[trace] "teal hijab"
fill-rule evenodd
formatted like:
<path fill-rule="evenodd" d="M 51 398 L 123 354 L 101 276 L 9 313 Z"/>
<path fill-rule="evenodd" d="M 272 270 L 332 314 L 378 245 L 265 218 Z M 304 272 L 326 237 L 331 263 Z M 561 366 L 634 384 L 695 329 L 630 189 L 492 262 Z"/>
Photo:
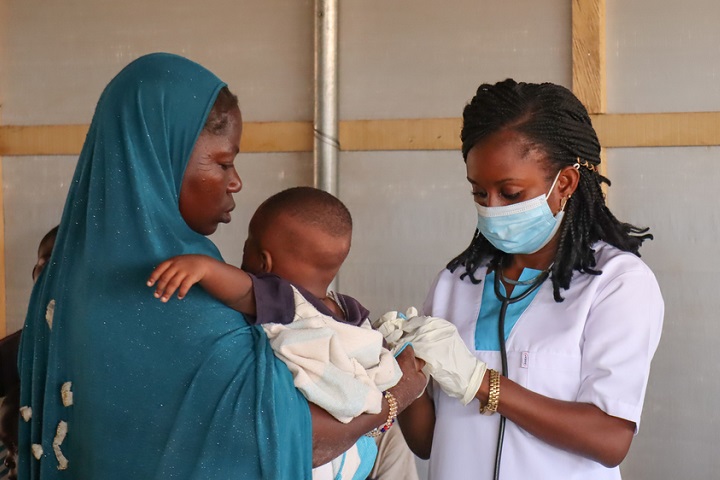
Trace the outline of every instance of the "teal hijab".
<path fill-rule="evenodd" d="M 132 479 L 310 479 L 312 455 L 311 422 L 307 402 L 293 386 L 292 376 L 283 363 L 276 359 L 261 328 L 249 326 L 243 317 L 195 287 L 184 301 L 158 302 L 144 282 L 155 265 L 172 255 L 196 253 L 222 258 L 213 243 L 187 226 L 178 209 L 178 197 L 186 164 L 223 82 L 202 66 L 172 54 L 151 54 L 133 61 L 110 82 L 100 98 L 70 188 L 51 261 L 33 290 L 23 336 L 19 363 L 21 376 L 21 405 L 32 407 L 32 417 L 20 425 L 20 479 L 128 480 Z M 60 395 L 63 385 L 72 392 L 72 402 Z M 56 435 L 62 421 L 67 425 L 67 435 Z M 59 469 L 62 457 L 68 460 L 67 469 Z"/>

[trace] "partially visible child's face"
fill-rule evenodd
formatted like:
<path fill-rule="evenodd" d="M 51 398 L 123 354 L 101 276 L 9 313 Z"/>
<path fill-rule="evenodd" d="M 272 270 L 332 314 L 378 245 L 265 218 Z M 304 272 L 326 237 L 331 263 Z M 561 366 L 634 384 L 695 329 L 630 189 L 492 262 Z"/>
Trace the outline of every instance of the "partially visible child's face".
<path fill-rule="evenodd" d="M 39 276 L 42 272 L 50 258 L 55 242 L 55 236 L 51 236 L 44 239 L 39 246 L 38 251 L 38 256 L 37 261 L 33 269 L 32 274 L 33 281 L 36 281 Z"/>

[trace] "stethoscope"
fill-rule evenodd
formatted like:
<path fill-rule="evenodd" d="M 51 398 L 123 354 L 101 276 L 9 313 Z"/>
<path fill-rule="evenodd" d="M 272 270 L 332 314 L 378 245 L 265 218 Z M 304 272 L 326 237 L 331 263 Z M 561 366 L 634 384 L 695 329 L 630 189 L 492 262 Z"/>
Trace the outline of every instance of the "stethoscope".
<path fill-rule="evenodd" d="M 524 281 L 517 281 L 508 279 L 503 277 L 506 282 L 516 286 L 519 285 L 529 285 L 529 288 L 519 295 L 515 297 L 503 295 L 500 287 L 501 283 L 502 269 L 499 264 L 498 266 L 494 280 L 494 291 L 497 299 L 501 301 L 501 307 L 498 322 L 498 336 L 500 348 L 502 367 L 501 375 L 507 378 L 508 374 L 507 355 L 504 330 L 505 318 L 508 306 L 518 302 L 526 298 L 539 288 L 542 283 L 549 277 L 549 268 L 530 280 Z M 505 430 L 506 418 L 501 415 L 498 435 L 494 473 L 494 480 L 499 480 L 499 476 L 504 436 Z"/>

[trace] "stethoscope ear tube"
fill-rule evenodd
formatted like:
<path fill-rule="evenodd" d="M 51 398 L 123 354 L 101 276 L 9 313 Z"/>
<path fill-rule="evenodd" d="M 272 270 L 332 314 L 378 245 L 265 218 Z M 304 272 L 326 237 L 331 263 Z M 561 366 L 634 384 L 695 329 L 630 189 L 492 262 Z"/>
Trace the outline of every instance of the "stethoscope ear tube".
<path fill-rule="evenodd" d="M 547 270 L 543 272 L 535 278 L 526 291 L 516 297 L 505 296 L 500 289 L 500 279 L 501 273 L 499 265 L 494 278 L 494 291 L 497 298 L 501 301 L 501 305 L 498 322 L 498 338 L 500 347 L 502 371 L 501 375 L 507 378 L 508 374 L 508 366 L 504 327 L 507 310 L 508 306 L 526 298 L 536 290 L 548 278 L 549 274 Z M 499 480 L 500 469 L 506 421 L 506 417 L 501 415 L 497 442 L 496 455 L 493 480 Z"/>

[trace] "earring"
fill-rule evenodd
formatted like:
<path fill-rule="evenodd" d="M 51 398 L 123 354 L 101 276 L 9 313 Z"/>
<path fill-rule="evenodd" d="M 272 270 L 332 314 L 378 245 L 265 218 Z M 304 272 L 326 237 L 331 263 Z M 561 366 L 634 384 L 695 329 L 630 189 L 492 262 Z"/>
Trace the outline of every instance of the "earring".
<path fill-rule="evenodd" d="M 560 203 L 560 211 L 564 211 L 566 205 L 570 198 L 571 198 L 572 194 L 565 197 L 562 197 Z"/>

